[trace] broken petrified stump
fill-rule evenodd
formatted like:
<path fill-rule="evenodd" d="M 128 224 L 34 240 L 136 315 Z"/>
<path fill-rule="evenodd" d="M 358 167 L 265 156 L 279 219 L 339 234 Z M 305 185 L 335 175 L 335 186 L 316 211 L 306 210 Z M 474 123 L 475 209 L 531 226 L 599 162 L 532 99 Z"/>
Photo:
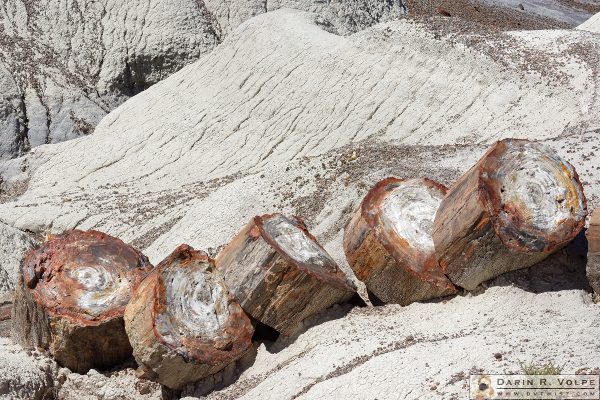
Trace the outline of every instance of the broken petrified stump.
<path fill-rule="evenodd" d="M 355 288 L 344 273 L 330 256 L 307 230 L 303 222 L 298 218 L 290 219 L 280 214 L 255 216 L 242 230 L 221 252 L 217 258 L 217 268 L 224 273 L 226 283 L 238 300 L 245 311 L 258 321 L 286 335 L 293 334 L 303 320 L 338 303 L 346 301 L 355 294 Z"/>
<path fill-rule="evenodd" d="M 185 385 L 216 373 L 244 355 L 252 346 L 253 327 L 250 319 L 228 291 L 222 276 L 215 270 L 213 261 L 203 252 L 197 251 L 186 245 L 181 245 L 159 265 L 137 288 L 125 312 L 125 325 L 133 350 L 134 356 L 146 376 L 172 389 L 179 389 Z"/>
<path fill-rule="evenodd" d="M 595 292 L 600 295 L 600 208 L 596 208 L 592 214 L 590 221 L 589 228 L 587 232 L 588 250 L 588 254 L 586 272 L 589 284 Z"/>
<path fill-rule="evenodd" d="M 46 350 L 62 365 L 82 374 L 91 368 L 106 369 L 114 366 L 131 356 L 131 348 L 124 329 L 123 315 L 125 307 L 129 301 L 132 288 L 142 280 L 152 268 L 146 257 L 137 250 L 118 239 L 97 231 L 84 231 L 74 230 L 51 238 L 40 247 L 27 253 L 22 264 L 22 271 L 16 291 L 12 313 L 12 334 L 16 341 L 25 347 L 41 348 Z"/>
<path fill-rule="evenodd" d="M 507 139 L 498 142 L 484 155 L 480 161 L 456 182 L 440 205 L 433 225 L 433 238 L 438 259 L 447 276 L 457 285 L 469 290 L 475 289 L 480 283 L 509 271 L 532 266 L 574 239 L 583 227 L 587 213 L 585 196 L 577 174 L 574 168 L 547 146 L 525 140 Z"/>
<path fill-rule="evenodd" d="M 446 192 L 446 187 L 428 179 L 417 179 L 403 180 L 395 178 L 387 178 L 374 186 L 369 192 L 352 218 L 344 233 L 344 249 L 349 264 L 359 279 L 364 282 L 368 290 L 383 302 L 405 305 L 418 301 L 455 294 L 457 289 L 444 274 L 439 265 L 435 254 L 431 231 L 436 211 Z"/>

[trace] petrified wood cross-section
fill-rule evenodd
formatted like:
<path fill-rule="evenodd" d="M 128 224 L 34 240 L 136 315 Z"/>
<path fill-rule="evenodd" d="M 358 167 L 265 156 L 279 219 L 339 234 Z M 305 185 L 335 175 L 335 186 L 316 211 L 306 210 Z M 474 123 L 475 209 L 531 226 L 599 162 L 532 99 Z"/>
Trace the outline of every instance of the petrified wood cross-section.
<path fill-rule="evenodd" d="M 446 192 L 445 187 L 429 179 L 417 179 L 403 180 L 391 177 L 377 183 L 369 192 L 353 215 L 344 233 L 344 249 L 349 264 L 359 279 L 364 282 L 368 290 L 384 302 L 405 305 L 414 302 L 453 294 L 457 290 L 443 273 L 436 258 L 431 233 L 434 217 L 440 203 Z"/>
<path fill-rule="evenodd" d="M 466 173 L 456 182 L 442 202 L 436 216 L 433 229 L 433 238 L 437 255 L 442 267 L 453 283 L 472 291 L 481 283 L 508 271 L 532 266 L 571 241 L 583 228 L 587 212 L 583 189 L 575 169 L 548 146 L 525 140 L 507 139 L 498 142 Z"/>
<path fill-rule="evenodd" d="M 132 288 L 142 280 L 152 268 L 146 257 L 137 250 L 118 239 L 97 231 L 84 231 L 74 230 L 51 238 L 39 248 L 31 251 L 24 258 L 21 277 L 17 286 L 12 313 L 12 333 L 17 342 L 24 346 L 46 349 L 60 364 L 78 372 L 84 372 L 91 368 L 103 369 L 112 367 L 130 357 L 132 350 L 125 332 L 123 318 L 124 310 L 129 301 Z"/>
<path fill-rule="evenodd" d="M 216 260 L 218 269 L 223 272 L 227 285 L 235 295 L 244 310 L 257 320 L 286 335 L 292 334 L 304 319 L 338 303 L 346 301 L 355 294 L 355 287 L 331 257 L 307 230 L 303 222 L 298 218 L 290 219 L 280 214 L 255 216 L 242 230 L 221 252 Z"/>
<path fill-rule="evenodd" d="M 136 289 L 125 312 L 125 324 L 133 349 L 134 357 L 147 376 L 172 389 L 179 389 L 186 384 L 214 374 L 241 357 L 252 345 L 251 339 L 254 331 L 251 321 L 228 290 L 221 274 L 215 271 L 214 262 L 203 252 L 195 250 L 187 245 L 181 245 L 159 265 Z"/>
<path fill-rule="evenodd" d="M 590 221 L 589 228 L 587 232 L 588 247 L 587 272 L 588 281 L 593 290 L 600 295 L 600 208 L 596 208 L 592 214 Z"/>

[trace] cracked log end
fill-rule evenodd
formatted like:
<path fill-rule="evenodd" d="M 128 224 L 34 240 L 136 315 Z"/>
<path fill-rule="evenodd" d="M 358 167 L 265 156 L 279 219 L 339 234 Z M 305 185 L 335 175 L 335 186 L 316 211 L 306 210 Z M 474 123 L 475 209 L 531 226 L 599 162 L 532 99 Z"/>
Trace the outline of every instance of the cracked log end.
<path fill-rule="evenodd" d="M 152 268 L 146 257 L 137 250 L 118 239 L 97 231 L 84 231 L 74 230 L 51 238 L 40 247 L 27 253 L 22 264 L 22 271 L 16 291 L 12 313 L 12 333 L 15 340 L 23 346 L 47 349 L 58 363 L 74 371 L 83 373 L 92 368 L 107 369 L 131 357 L 131 348 L 124 329 L 123 316 L 125 307 L 129 301 L 132 288 L 140 282 Z"/>
<path fill-rule="evenodd" d="M 547 146 L 526 140 L 506 139 L 496 143 L 451 189 L 441 204 L 434 223 L 433 237 L 438 258 L 446 273 L 454 283 L 471 291 L 482 282 L 509 271 L 533 265 L 570 242 L 583 228 L 587 214 L 586 201 L 580 181 L 574 168 Z"/>
<path fill-rule="evenodd" d="M 446 192 L 445 187 L 429 179 L 417 179 L 403 180 L 391 177 L 379 182 L 369 192 L 352 218 L 344 233 L 344 247 L 347 260 L 358 278 L 366 284 L 367 289 L 384 302 L 405 305 L 414 302 L 453 294 L 457 290 L 442 272 L 435 255 L 431 231 L 436 211 Z"/>
<path fill-rule="evenodd" d="M 250 319 L 244 312 L 233 296 L 229 294 L 223 278 L 214 267 L 214 261 L 203 252 L 195 250 L 187 245 L 180 245 L 138 286 L 125 312 L 125 326 L 132 345 L 135 359 L 151 378 L 172 389 L 179 389 L 185 385 L 216 373 L 244 355 L 252 346 L 253 327 Z"/>
<path fill-rule="evenodd" d="M 227 285 L 235 295 L 244 310 L 257 320 L 286 335 L 291 335 L 299 327 L 302 320 L 326 309 L 337 303 L 345 302 L 355 294 L 356 289 L 330 256 L 307 230 L 303 222 L 298 218 L 290 219 L 280 214 L 256 216 L 221 252 L 217 258 L 217 268 L 223 272 Z"/>
<path fill-rule="evenodd" d="M 588 257 L 586 271 L 588 280 L 590 285 L 595 292 L 600 295 L 600 208 L 596 208 L 592 214 L 590 221 L 589 228 L 586 235 L 588 242 Z"/>

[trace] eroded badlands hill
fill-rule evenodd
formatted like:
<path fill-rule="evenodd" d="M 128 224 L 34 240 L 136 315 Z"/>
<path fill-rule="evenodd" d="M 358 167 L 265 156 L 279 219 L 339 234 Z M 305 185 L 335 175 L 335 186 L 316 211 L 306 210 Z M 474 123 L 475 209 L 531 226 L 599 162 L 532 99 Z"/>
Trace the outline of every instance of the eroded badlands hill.
<path fill-rule="evenodd" d="M 178 0 L 166 2 L 153 0 L 80 2 L 69 0 L 49 0 L 39 1 L 7 0 L 0 8 L 0 110 L 0 159 L 18 156 L 41 144 L 54 143 L 91 134 L 101 118 L 128 98 L 142 91 L 213 49 L 231 30 L 250 17 L 283 6 L 291 1 L 271 2 L 268 7 L 266 1 L 210 1 Z M 352 1 L 325 3 L 306 1 L 293 2 L 295 7 L 320 13 L 323 23 L 341 33 L 353 32 L 380 21 L 405 14 L 405 6 L 400 0 L 388 2 L 371 1 L 365 2 Z"/>

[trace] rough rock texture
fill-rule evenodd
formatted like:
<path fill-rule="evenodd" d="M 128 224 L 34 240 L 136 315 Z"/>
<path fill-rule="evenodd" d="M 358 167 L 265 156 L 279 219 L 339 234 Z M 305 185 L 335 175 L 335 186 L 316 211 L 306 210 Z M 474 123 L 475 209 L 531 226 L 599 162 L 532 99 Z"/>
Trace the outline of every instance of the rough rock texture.
<path fill-rule="evenodd" d="M 50 399 L 65 400 L 166 400 L 170 397 L 163 394 L 159 384 L 145 380 L 141 380 L 135 376 L 135 371 L 128 362 L 117 370 L 100 373 L 93 369 L 84 375 L 73 373 L 65 368 L 59 368 L 56 363 L 47 357 L 35 351 L 26 350 L 5 338 L 0 338 L 0 395 L 1 400 L 46 400 Z"/>
<path fill-rule="evenodd" d="M 366 284 L 368 290 L 383 302 L 405 305 L 418 301 L 455 294 L 457 289 L 444 274 L 438 262 L 431 234 L 434 218 L 439 205 L 446 193 L 446 187 L 428 179 L 415 179 L 403 180 L 391 177 L 383 180 L 370 189 L 344 230 L 344 250 L 349 264 L 357 277 Z"/>
<path fill-rule="evenodd" d="M 20 269 L 21 261 L 26 252 L 37 246 L 38 242 L 28 234 L 5 224 L 0 223 L 0 296 L 12 293 L 15 287 Z"/>
<path fill-rule="evenodd" d="M 159 383 L 151 381 L 137 378 L 133 368 L 127 368 L 109 372 L 101 373 L 92 369 L 87 374 L 83 375 L 72 373 L 66 373 L 63 379 L 63 383 L 57 385 L 54 390 L 57 399 L 64 400 L 166 400 L 170 397 L 164 396 Z"/>
<path fill-rule="evenodd" d="M 373 0 L 330 0 L 326 1 L 310 0 L 251 0 L 242 2 L 238 0 L 204 0 L 204 4 L 216 21 L 220 31 L 224 35 L 229 33 L 244 21 L 256 15 L 282 8 L 291 8 L 318 13 L 318 22 L 325 28 L 343 35 L 354 33 L 377 23 L 400 17 L 406 14 L 405 0 L 391 0 L 387 1 Z"/>
<path fill-rule="evenodd" d="M 85 372 L 93 367 L 110 368 L 122 362 L 131 356 L 131 347 L 124 328 L 123 315 L 133 290 L 152 268 L 146 257 L 132 247 L 115 238 L 100 232 L 74 230 L 51 238 L 40 247 L 27 253 L 22 264 L 22 271 L 15 295 L 11 318 L 13 339 L 25 348 L 40 348 L 46 350 L 63 366 L 77 372 Z"/>
<path fill-rule="evenodd" d="M 0 35 L 0 85 L 4 88 L 0 101 L 2 134 L 0 138 L 0 157 L 14 157 L 38 145 L 57 142 L 92 133 L 96 124 L 107 113 L 128 98 L 171 74 L 214 47 L 219 40 L 212 26 L 211 17 L 201 3 L 191 0 L 178 0 L 168 3 L 154 0 L 81 2 L 70 0 L 48 0 L 32 2 L 20 0 L 7 0 L 0 9 L 2 28 Z"/>
<path fill-rule="evenodd" d="M 585 284 L 585 259 L 577 243 L 548 258 L 536 268 L 511 272 L 491 282 L 490 287 L 478 295 L 457 296 L 445 302 L 415 303 L 405 307 L 389 306 L 348 309 L 344 307 L 334 308 L 306 325 L 306 330 L 295 338 L 261 343 L 256 354 L 240 369 L 217 385 L 217 391 L 207 393 L 206 389 L 215 383 L 212 378 L 185 388 L 182 393 L 187 399 L 202 398 L 226 400 L 275 398 L 284 400 L 299 399 L 337 399 L 341 396 L 353 398 L 462 399 L 465 395 L 469 372 L 497 371 L 519 373 L 523 364 L 543 365 L 549 362 L 562 366 L 564 373 L 590 373 L 599 366 L 597 353 L 600 311 L 587 292 L 581 290 Z M 59 371 L 38 356 L 29 357 L 25 351 L 0 339 L 0 359 L 15 361 L 5 370 L 0 362 L 0 380 L 18 381 L 23 390 L 53 384 L 43 376 L 48 371 L 56 377 L 54 391 L 59 399 L 110 400 L 137 399 L 169 399 L 170 395 L 149 381 L 136 379 L 129 363 L 117 371 L 100 374 L 92 369 L 86 375 L 72 374 L 65 370 Z M 406 384 L 398 384 L 397 376 L 405 377 Z M 29 374 L 23 372 L 28 364 L 32 366 Z M 440 324 L 441 320 L 452 322 Z"/>
<path fill-rule="evenodd" d="M 600 207 L 593 212 L 590 220 L 589 227 L 586 234 L 588 243 L 587 266 L 586 272 L 589 283 L 593 290 L 600 296 Z"/>
<path fill-rule="evenodd" d="M 251 348 L 254 329 L 250 320 L 228 289 L 222 275 L 215 269 L 214 262 L 206 253 L 196 250 L 184 244 L 175 249 L 171 255 L 161 262 L 136 289 L 125 312 L 125 327 L 133 349 L 133 355 L 146 376 L 172 389 L 180 389 L 185 385 L 216 373 L 243 356 Z"/>
<path fill-rule="evenodd" d="M 8 339 L 0 337 L 0 399 L 13 400 L 41 400 L 47 395 L 52 393 L 56 377 L 58 373 L 58 367 L 54 362 L 38 353 L 24 350 L 19 346 L 13 343 Z"/>
<path fill-rule="evenodd" d="M 534 265 L 573 240 L 584 227 L 587 214 L 587 204 L 582 185 L 573 166 L 558 156 L 550 147 L 526 140 L 505 139 L 496 143 L 484 156 L 451 187 L 439 206 L 432 229 L 432 236 L 438 260 L 444 272 L 453 283 L 468 290 L 474 290 L 480 283 L 509 271 Z"/>
<path fill-rule="evenodd" d="M 355 288 L 330 256 L 309 232 L 301 219 L 290 219 L 280 214 L 255 216 L 219 254 L 216 261 L 218 270 L 222 273 L 229 289 L 246 312 L 259 322 L 287 335 L 295 333 L 303 320 L 339 303 L 349 300 L 355 293 Z"/>
<path fill-rule="evenodd" d="M 253 15 L 286 5 L 321 12 L 323 24 L 343 33 L 351 33 L 384 19 L 403 15 L 404 8 L 400 0 L 388 2 L 355 0 L 347 2 L 280 1 L 267 5 L 265 1 L 214 1 L 178 0 L 166 2 L 155 0 L 81 2 L 72 0 L 45 0 L 41 1 L 7 0 L 0 8 L 0 94 L 0 158 L 15 157 L 40 144 L 53 143 L 91 134 L 101 118 L 124 101 L 178 70 L 214 48 L 230 30 Z"/>

